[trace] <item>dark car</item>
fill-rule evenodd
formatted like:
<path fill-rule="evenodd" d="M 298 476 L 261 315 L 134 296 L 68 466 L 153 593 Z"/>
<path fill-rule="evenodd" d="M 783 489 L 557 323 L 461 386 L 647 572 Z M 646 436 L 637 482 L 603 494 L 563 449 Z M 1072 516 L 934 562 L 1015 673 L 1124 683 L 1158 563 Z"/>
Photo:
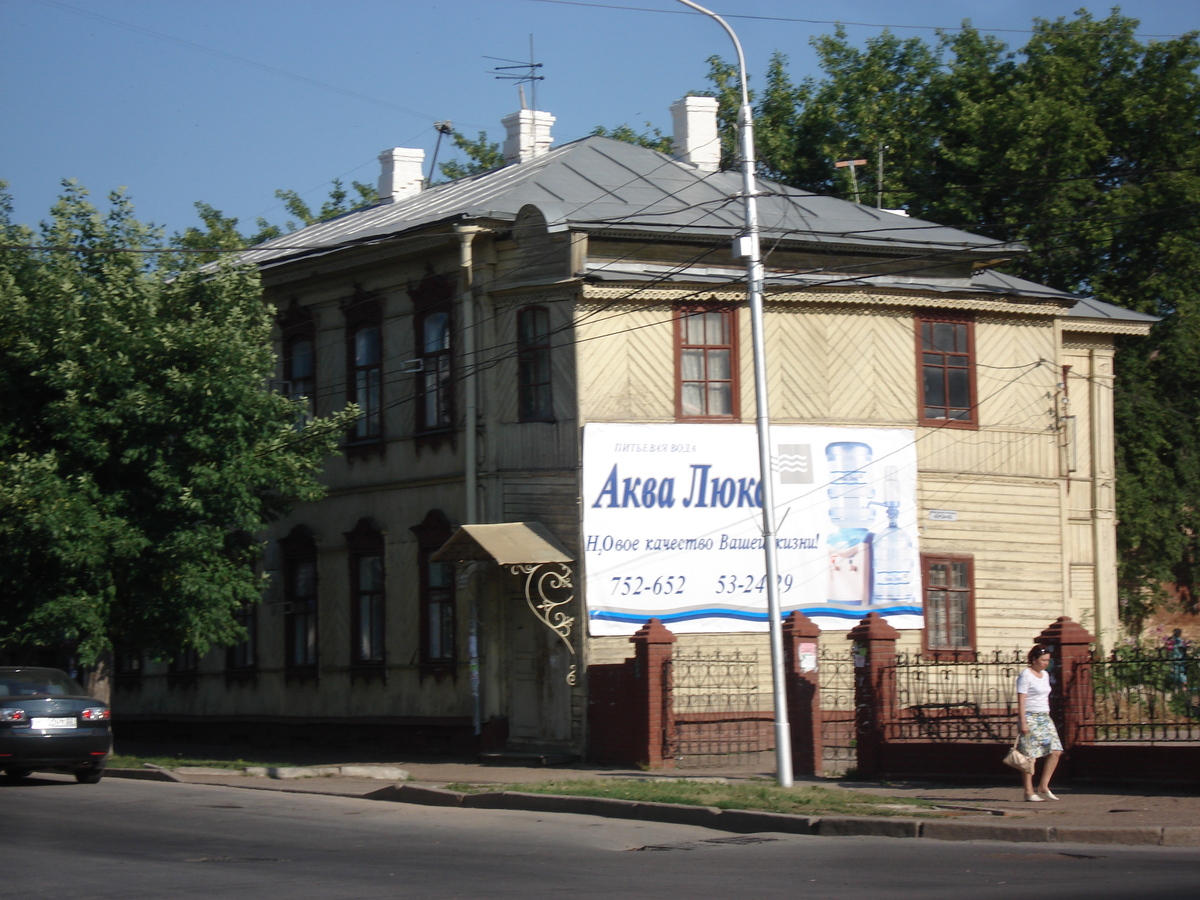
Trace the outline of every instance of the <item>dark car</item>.
<path fill-rule="evenodd" d="M 91 697 L 65 673 L 56 669 L 32 667 L 0 667 L 0 767 L 9 778 L 22 778 L 37 770 L 63 770 L 73 772 L 79 783 L 93 784 L 99 782 L 112 749 L 111 712 L 108 705 Z"/>

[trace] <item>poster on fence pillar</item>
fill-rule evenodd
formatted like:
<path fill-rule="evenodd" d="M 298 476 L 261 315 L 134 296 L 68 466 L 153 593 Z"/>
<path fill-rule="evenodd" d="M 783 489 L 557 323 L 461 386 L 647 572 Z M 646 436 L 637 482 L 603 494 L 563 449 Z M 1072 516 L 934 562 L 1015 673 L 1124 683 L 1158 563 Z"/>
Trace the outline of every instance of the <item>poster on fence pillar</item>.
<path fill-rule="evenodd" d="M 768 623 L 757 434 L 752 424 L 588 424 L 584 431 L 583 512 L 587 608 L 591 635 L 631 635 L 653 616 L 676 633 L 767 631 Z M 798 609 L 827 631 L 845 631 L 871 611 L 881 613 L 895 628 L 922 628 L 921 579 L 917 542 L 915 434 L 910 430 L 775 425 L 770 431 L 776 524 L 778 594 L 784 615 Z"/>

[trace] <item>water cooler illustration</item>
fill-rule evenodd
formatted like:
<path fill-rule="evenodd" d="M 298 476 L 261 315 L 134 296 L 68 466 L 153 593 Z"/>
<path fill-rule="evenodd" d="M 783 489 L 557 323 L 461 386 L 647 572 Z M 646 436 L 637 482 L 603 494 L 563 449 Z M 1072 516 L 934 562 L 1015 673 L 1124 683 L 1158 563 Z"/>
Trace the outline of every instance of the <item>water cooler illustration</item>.
<path fill-rule="evenodd" d="M 875 504 L 885 508 L 888 519 L 888 526 L 874 535 L 871 554 L 872 568 L 871 602 L 875 604 L 892 604 L 914 601 L 914 592 L 912 580 L 913 546 L 911 539 L 898 525 L 899 510 L 901 503 L 900 481 L 896 467 L 885 467 L 883 502 Z"/>
<path fill-rule="evenodd" d="M 825 447 L 830 470 L 831 481 L 827 490 L 830 503 L 829 516 L 835 528 L 827 540 L 830 567 L 828 587 L 828 601 L 865 607 L 871 602 L 873 536 L 869 528 L 875 517 L 874 491 L 868 484 L 865 469 L 872 460 L 872 447 L 862 442 L 833 442 Z"/>

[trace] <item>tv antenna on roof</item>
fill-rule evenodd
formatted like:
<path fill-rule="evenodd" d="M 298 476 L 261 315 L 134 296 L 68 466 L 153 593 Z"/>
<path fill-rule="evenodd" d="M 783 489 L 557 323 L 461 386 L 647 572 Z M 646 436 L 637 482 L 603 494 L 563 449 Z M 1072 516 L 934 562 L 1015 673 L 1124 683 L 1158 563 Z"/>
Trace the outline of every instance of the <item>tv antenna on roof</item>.
<path fill-rule="evenodd" d="M 544 80 L 544 76 L 536 74 L 536 70 L 542 68 L 543 64 L 534 62 L 533 34 L 529 36 L 529 62 L 486 56 L 484 58 L 513 64 L 496 67 L 490 71 L 496 79 L 515 81 L 518 87 L 522 109 L 527 108 L 526 104 L 524 87 L 527 83 L 531 85 L 532 108 L 537 110 L 536 89 L 536 82 Z M 511 71 L 513 70 L 526 70 L 523 72 Z"/>

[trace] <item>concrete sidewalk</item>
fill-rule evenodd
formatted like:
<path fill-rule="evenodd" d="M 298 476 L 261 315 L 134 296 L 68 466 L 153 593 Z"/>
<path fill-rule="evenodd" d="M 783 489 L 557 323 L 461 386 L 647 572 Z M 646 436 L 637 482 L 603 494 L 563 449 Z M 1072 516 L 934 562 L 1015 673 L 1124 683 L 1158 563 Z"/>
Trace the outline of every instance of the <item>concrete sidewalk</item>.
<path fill-rule="evenodd" d="M 444 789 L 447 784 L 502 785 L 583 779 L 687 779 L 733 781 L 772 777 L 769 771 L 676 770 L 657 772 L 580 765 L 544 766 L 496 765 L 467 760 L 413 760 L 344 762 L 320 753 L 306 766 L 284 766 L 251 774 L 219 769 L 109 770 L 109 775 L 257 789 L 330 794 L 378 800 L 462 807 L 519 809 L 674 822 L 742 833 L 775 832 L 827 835 L 868 835 L 933 839 L 1183 846 L 1200 846 L 1200 796 L 1131 789 L 1118 791 L 1071 785 L 1055 786 L 1058 802 L 1024 803 L 1019 785 L 963 786 L 922 783 L 842 783 L 829 779 L 797 779 L 796 783 L 894 797 L 901 813 L 909 798 L 937 802 L 935 817 L 875 816 L 797 816 L 663 804 L 502 791 L 483 794 L 464 794 Z"/>

